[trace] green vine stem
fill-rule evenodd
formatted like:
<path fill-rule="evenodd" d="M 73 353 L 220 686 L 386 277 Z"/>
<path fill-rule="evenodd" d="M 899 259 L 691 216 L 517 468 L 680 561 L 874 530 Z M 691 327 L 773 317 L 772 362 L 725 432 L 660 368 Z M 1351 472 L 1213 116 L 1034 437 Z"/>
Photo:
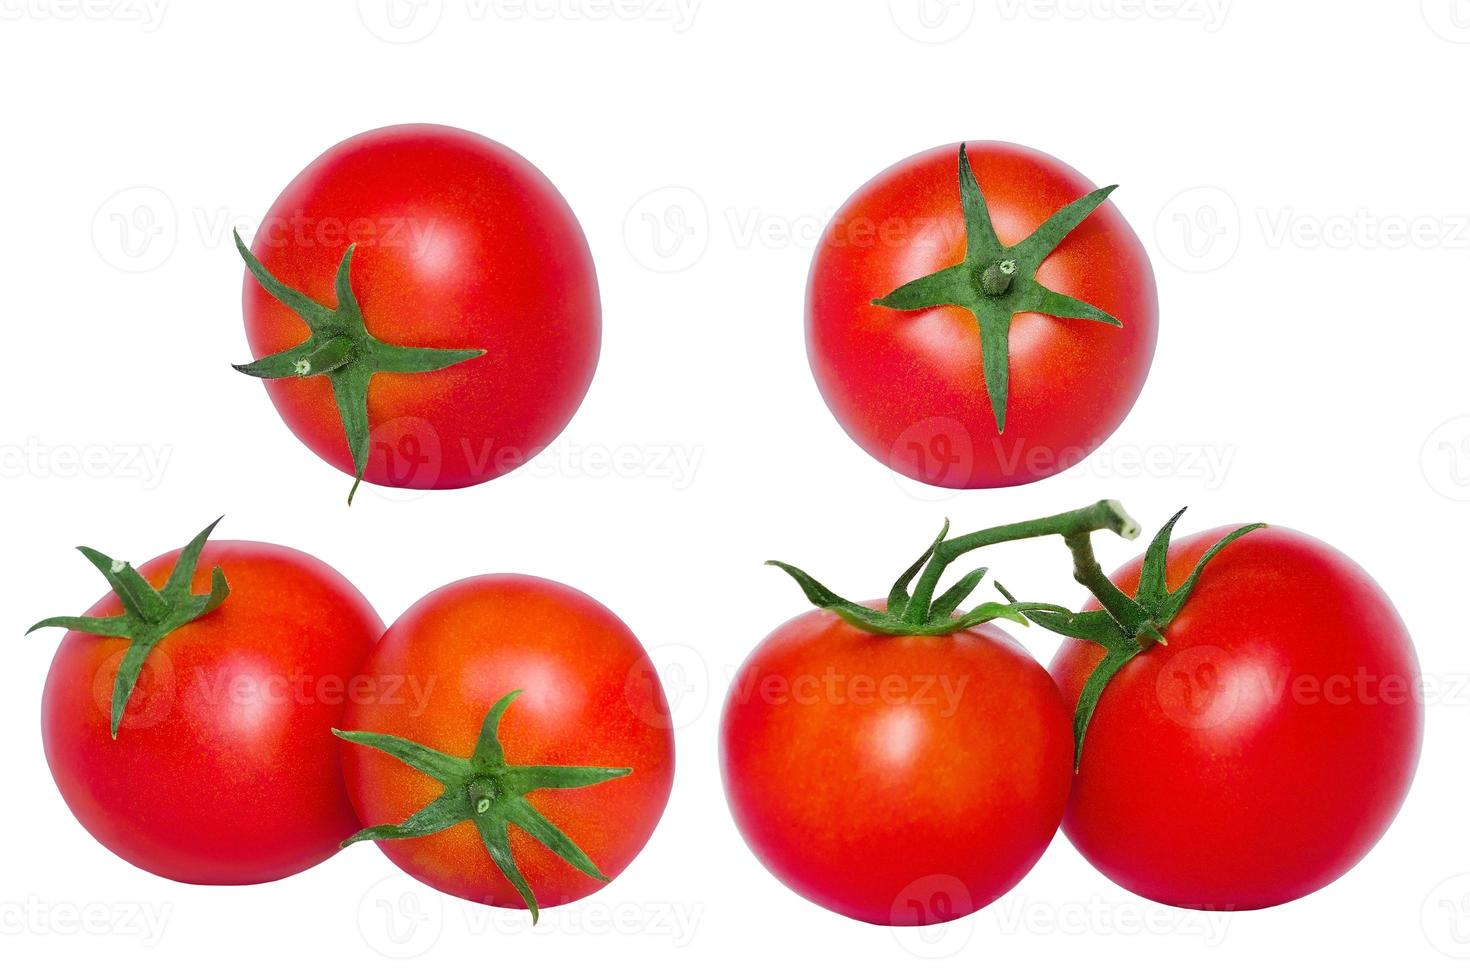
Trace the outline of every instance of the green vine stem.
<path fill-rule="evenodd" d="M 1052 535 L 1062 536 L 1065 540 L 1086 539 L 1093 531 L 1108 530 L 1128 539 L 1138 536 L 1139 528 L 1116 501 L 1104 500 L 1087 507 L 1039 519 L 986 529 L 955 538 L 948 538 L 948 521 L 930 547 L 894 582 L 884 609 L 879 610 L 841 597 L 798 568 L 782 562 L 767 562 L 790 574 L 814 605 L 831 611 L 859 629 L 883 635 L 945 635 L 1001 618 L 1023 625 L 1037 614 L 1071 615 L 1066 608 L 1043 603 L 1017 602 L 1007 593 L 1005 603 L 987 602 L 957 616 L 958 607 L 970 596 L 988 571 L 984 567 L 970 572 L 936 599 L 935 593 L 940 580 L 951 564 L 963 555 L 990 545 Z M 919 576 L 911 596 L 907 587 Z"/>
<path fill-rule="evenodd" d="M 515 863 L 508 837 L 508 827 L 513 823 L 580 872 L 604 882 L 609 880 L 577 844 L 543 815 L 526 799 L 530 792 L 543 789 L 565 790 L 590 786 L 630 775 L 632 769 L 590 766 L 513 765 L 507 762 L 498 734 L 502 716 L 522 691 L 514 690 L 502 697 L 485 715 L 476 746 L 469 758 L 455 757 L 399 737 L 384 734 L 333 730 L 335 735 L 347 741 L 382 751 L 441 783 L 445 791 L 436 799 L 398 824 L 379 825 L 362 830 L 342 843 L 343 848 L 359 841 L 404 840 L 438 833 L 467 820 L 473 823 L 491 860 L 523 899 L 535 924 L 539 917 L 539 906 L 532 890 Z"/>
<path fill-rule="evenodd" d="M 1259 523 L 1246 525 L 1227 534 L 1204 553 L 1179 588 L 1170 592 L 1167 586 L 1168 549 L 1174 527 L 1185 511 L 1181 509 L 1157 532 L 1146 551 L 1136 594 L 1130 597 L 1113 583 L 1095 559 L 1089 532 L 1084 531 L 1063 537 L 1073 556 L 1073 577 L 1097 599 L 1101 609 L 1073 613 L 1057 607 L 1028 609 L 1025 616 L 1042 627 L 1066 637 L 1094 643 L 1103 648 L 1106 654 L 1086 680 L 1074 713 L 1074 767 L 1080 769 L 1085 736 L 1100 699 L 1110 681 L 1131 660 L 1154 645 L 1167 645 L 1164 629 L 1177 617 L 1206 567 L 1221 550 L 1244 535 L 1267 525 Z"/>
<path fill-rule="evenodd" d="M 116 560 L 85 546 L 78 549 L 105 578 L 125 610 L 119 615 L 108 617 L 52 617 L 33 625 L 27 633 L 50 626 L 110 638 L 126 638 L 131 641 L 119 666 L 112 693 L 110 711 L 111 738 L 117 739 L 123 715 L 147 658 L 157 644 L 175 630 L 216 610 L 228 598 L 230 591 L 221 567 L 212 570 L 210 591 L 205 594 L 192 594 L 192 580 L 205 544 L 219 519 L 200 532 L 181 552 L 162 590 L 157 590 L 128 562 Z"/>
<path fill-rule="evenodd" d="M 1107 530 L 1131 541 L 1141 530 L 1116 500 L 1102 500 L 1090 506 L 1042 518 L 990 528 L 950 539 L 948 521 L 930 547 L 892 585 L 885 608 L 879 609 L 841 597 L 800 569 L 782 562 L 767 562 L 790 574 L 814 605 L 832 612 L 857 628 L 876 634 L 895 636 L 935 636 L 953 633 L 1000 618 L 1024 625 L 1030 621 L 1062 636 L 1098 644 L 1106 653 L 1085 683 L 1074 714 L 1074 764 L 1079 767 L 1086 731 L 1107 683 L 1132 659 L 1155 644 L 1168 645 L 1164 630 L 1177 617 L 1205 568 L 1221 550 L 1240 537 L 1267 525 L 1251 524 L 1232 531 L 1206 551 L 1178 590 L 1167 588 L 1167 562 L 1170 537 L 1184 509 L 1175 514 L 1149 543 L 1136 596 L 1129 596 L 1112 581 L 1098 563 L 1092 547 L 1092 534 Z M 995 587 L 1006 601 L 984 603 L 961 615 L 956 612 L 988 572 L 984 567 L 970 572 L 936 598 L 935 593 L 945 572 L 961 556 L 990 545 L 1055 535 L 1061 537 L 1072 556 L 1073 577 L 1096 598 L 1101 608 L 1077 613 L 1057 604 L 1019 601 L 998 582 Z M 911 595 L 908 588 L 918 578 Z"/>

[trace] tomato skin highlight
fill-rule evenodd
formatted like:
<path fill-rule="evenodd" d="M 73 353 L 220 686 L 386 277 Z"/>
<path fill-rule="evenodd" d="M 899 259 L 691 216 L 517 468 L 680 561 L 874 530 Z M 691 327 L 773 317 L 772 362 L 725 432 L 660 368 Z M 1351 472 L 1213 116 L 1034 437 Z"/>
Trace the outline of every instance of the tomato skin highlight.
<path fill-rule="evenodd" d="M 998 433 L 986 392 L 978 327 L 971 312 L 953 306 L 906 312 L 874 306 L 871 301 L 914 279 L 958 263 L 965 255 L 966 239 L 953 144 L 904 159 L 865 184 L 841 207 L 826 229 L 811 268 L 807 291 L 806 342 L 811 367 L 822 396 L 844 430 L 871 456 L 905 476 L 930 484 L 957 489 L 1016 486 L 1043 479 L 1080 462 L 1118 428 L 1141 392 L 1155 349 L 1158 320 L 1157 294 L 1152 269 L 1142 244 L 1114 204 L 1106 202 L 1069 235 L 1040 267 L 1041 285 L 1092 304 L 1122 320 L 1123 328 L 1026 312 L 1011 320 L 1009 397 L 1005 431 Z M 1033 149 L 1000 142 L 971 142 L 966 149 L 1002 245 L 1015 245 L 1059 209 L 1097 186 L 1061 161 Z"/>
<path fill-rule="evenodd" d="M 1141 896 L 1175 906 L 1216 909 L 1257 909 L 1287 903 L 1324 887 L 1352 868 L 1385 833 L 1407 794 L 1419 757 L 1423 722 L 1417 661 L 1408 632 L 1388 599 L 1363 569 L 1324 543 L 1288 529 L 1271 527 L 1251 532 L 1223 549 L 1205 571 L 1179 616 L 1163 631 L 1170 645 L 1150 648 L 1126 665 L 1104 690 L 1087 733 L 1063 829 L 1082 854 L 1110 879 Z M 1101 649 L 1067 640 L 1050 667 L 1065 697 L 1073 705 Z M 1232 529 L 1222 528 L 1179 540 L 1169 550 L 1168 584 L 1175 589 L 1204 550 Z M 1111 576 L 1129 595 L 1138 582 L 1140 559 Z"/>
<path fill-rule="evenodd" d="M 183 883 L 252 884 L 285 878 L 325 860 L 358 825 L 342 783 L 334 727 L 340 723 L 349 684 L 383 630 L 383 623 L 358 591 L 330 566 L 290 548 L 256 542 L 214 541 L 206 545 L 193 580 L 195 591 L 207 591 L 212 567 L 222 567 L 232 592 L 218 609 L 170 634 L 150 653 L 114 741 L 109 730 L 110 691 L 128 640 L 69 632 L 57 650 L 42 696 L 42 733 L 47 761 L 62 796 L 77 819 L 107 849 L 140 868 Z M 160 588 L 179 555 L 175 551 L 144 564 L 138 572 Z M 94 605 L 87 615 L 108 616 L 122 612 L 121 602 L 111 595 Z"/>
<path fill-rule="evenodd" d="M 443 587 L 416 603 L 387 631 L 363 670 L 380 692 L 395 686 L 397 696 L 354 703 L 347 711 L 346 728 L 396 735 L 455 756 L 469 757 L 488 709 L 508 691 L 522 690 L 499 727 L 506 758 L 511 764 L 631 766 L 632 774 L 592 786 L 567 790 L 535 790 L 525 798 L 583 849 L 605 876 L 616 878 L 642 849 L 661 817 L 672 787 L 674 752 L 668 705 L 652 664 L 637 638 L 612 612 L 574 588 L 530 576 L 503 574 L 471 578 Z M 465 821 L 433 836 L 377 843 L 397 866 L 423 883 L 457 897 L 498 907 L 526 907 L 490 858 L 473 824 Z M 443 793 L 441 784 L 381 752 L 343 742 L 343 769 L 350 797 L 363 826 L 398 823 Z M 578 871 L 512 824 L 509 837 L 514 858 L 543 909 L 587 897 L 606 884 Z"/>
<path fill-rule="evenodd" d="M 857 630 L 829 612 L 814 610 L 788 621 L 764 640 L 736 674 L 721 721 L 721 764 L 726 796 L 739 831 L 757 857 L 779 880 L 807 899 L 850 918 L 883 925 L 928 925 L 968 915 L 1009 891 L 1038 860 L 1057 831 L 1071 780 L 1070 719 L 1055 686 L 1040 665 L 1003 632 L 988 625 L 943 637 L 883 637 Z"/>
<path fill-rule="evenodd" d="M 436 372 L 376 375 L 368 390 L 368 418 L 374 437 L 364 479 L 372 484 L 423 489 L 459 488 L 485 482 L 514 469 L 546 447 L 568 424 L 588 390 L 597 364 L 601 331 L 600 299 L 592 257 L 577 219 L 558 191 L 540 171 L 509 148 L 471 132 L 436 125 L 402 125 L 365 132 L 327 150 L 296 177 L 271 206 L 250 249 L 279 280 L 334 308 L 333 278 L 347 246 L 356 242 L 351 279 L 368 329 L 379 340 L 400 346 L 485 349 L 486 355 Z M 349 475 L 355 471 L 329 379 L 319 376 L 266 382 L 266 390 L 288 427 L 317 455 Z M 310 337 L 299 316 L 268 295 L 247 272 L 244 287 L 244 317 L 250 349 L 257 358 L 289 349 Z"/>

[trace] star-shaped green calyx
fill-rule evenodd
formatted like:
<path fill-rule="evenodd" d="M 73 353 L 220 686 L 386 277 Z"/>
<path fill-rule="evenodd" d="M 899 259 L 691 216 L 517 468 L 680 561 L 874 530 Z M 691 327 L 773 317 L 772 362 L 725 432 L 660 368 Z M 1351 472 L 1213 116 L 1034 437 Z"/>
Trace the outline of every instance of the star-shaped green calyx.
<path fill-rule="evenodd" d="M 1163 631 L 1179 615 L 1205 568 L 1223 548 L 1244 535 L 1267 526 L 1257 522 L 1232 531 L 1205 551 L 1180 587 L 1170 592 L 1167 586 L 1168 549 L 1174 527 L 1185 511 L 1181 509 L 1158 531 L 1146 551 L 1135 596 L 1128 596 L 1107 577 L 1095 558 L 1087 532 L 1063 537 L 1073 556 L 1073 577 L 1090 591 L 1102 608 L 1075 613 L 1054 608 L 1025 610 L 1026 618 L 1060 635 L 1098 644 L 1106 654 L 1086 680 L 1074 714 L 1074 766 L 1080 766 L 1086 732 L 1099 700 L 1109 682 L 1132 659 L 1156 644 L 1168 646 Z"/>
<path fill-rule="evenodd" d="M 526 795 L 537 789 L 574 789 L 595 785 L 631 774 L 630 768 L 512 765 L 507 762 L 498 734 L 501 718 L 514 699 L 523 692 L 516 690 L 505 695 L 486 713 L 475 749 L 469 759 L 455 757 L 399 737 L 376 733 L 333 731 L 340 738 L 384 752 L 443 784 L 443 794 L 399 824 L 368 827 L 343 842 L 344 847 L 360 841 L 402 840 L 435 834 L 465 821 L 473 822 L 492 861 L 519 894 L 536 922 L 540 910 L 533 892 L 513 859 L 507 829 L 514 824 L 576 869 L 598 880 L 609 881 L 575 842 L 533 807 Z"/>
<path fill-rule="evenodd" d="M 54 617 L 35 624 L 27 633 L 46 627 L 58 627 L 104 637 L 131 639 L 118 669 L 112 693 L 110 711 L 110 735 L 116 740 L 123 716 L 148 655 L 162 639 L 180 627 L 216 610 L 230 594 L 222 568 L 213 568 L 209 594 L 191 593 L 193 575 L 206 542 L 219 520 L 199 533 L 181 552 L 162 590 L 157 590 L 127 562 L 116 560 L 88 547 L 78 549 L 103 574 L 124 608 L 124 613 L 109 617 Z"/>
<path fill-rule="evenodd" d="M 280 282 L 254 257 L 236 231 L 234 238 L 237 248 L 255 280 L 271 295 L 300 316 L 310 331 L 309 339 L 290 349 L 234 368 L 249 376 L 271 380 L 325 375 L 329 378 L 355 468 L 355 481 L 347 499 L 350 504 L 363 477 L 370 451 L 370 431 L 367 410 L 369 382 L 376 373 L 422 373 L 440 370 L 486 354 L 485 350 L 402 347 L 381 342 L 369 332 L 351 285 L 350 268 L 356 245 L 348 245 L 336 272 L 334 286 L 337 309 L 330 309 Z"/>
<path fill-rule="evenodd" d="M 966 256 L 960 263 L 916 279 L 873 301 L 873 305 L 901 311 L 912 311 L 942 306 L 956 306 L 969 310 L 978 322 L 984 379 L 998 431 L 1004 431 L 1009 383 L 1008 335 L 1013 316 L 1028 311 L 1122 327 L 1119 319 L 1083 301 L 1048 289 L 1035 279 L 1044 260 L 1116 189 L 1116 185 L 1100 188 L 1055 212 L 1021 243 L 1008 247 L 1001 244 L 991 223 L 990 214 L 967 155 L 964 143 L 959 148 L 959 184 L 966 236 Z"/>

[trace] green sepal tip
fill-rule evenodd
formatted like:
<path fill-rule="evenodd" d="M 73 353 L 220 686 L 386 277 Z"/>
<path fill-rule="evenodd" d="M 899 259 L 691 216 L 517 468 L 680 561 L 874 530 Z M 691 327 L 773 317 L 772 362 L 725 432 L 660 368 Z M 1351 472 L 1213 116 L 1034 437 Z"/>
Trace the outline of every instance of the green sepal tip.
<path fill-rule="evenodd" d="M 131 643 L 124 654 L 115 679 L 110 702 L 110 735 L 116 740 L 125 710 L 147 659 L 158 643 L 177 629 L 216 610 L 229 597 L 229 587 L 221 567 L 212 569 L 209 593 L 193 594 L 192 582 L 199 559 L 210 535 L 222 517 L 205 528 L 182 550 L 162 589 L 155 589 L 130 563 L 113 559 L 84 545 L 78 549 L 102 574 L 124 608 L 123 613 L 108 617 L 51 617 L 35 624 L 26 633 L 50 626 L 104 637 L 129 639 Z"/>

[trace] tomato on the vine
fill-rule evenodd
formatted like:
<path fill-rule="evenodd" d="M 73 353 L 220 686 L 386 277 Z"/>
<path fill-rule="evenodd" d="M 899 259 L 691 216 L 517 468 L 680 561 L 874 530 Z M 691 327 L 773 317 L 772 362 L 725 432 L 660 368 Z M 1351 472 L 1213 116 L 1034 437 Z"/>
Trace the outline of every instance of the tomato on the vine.
<path fill-rule="evenodd" d="M 965 549 L 961 538 L 945 543 L 941 538 L 880 602 L 857 604 L 840 598 L 798 570 L 784 565 L 819 608 L 792 619 L 763 640 L 734 677 L 721 721 L 721 761 L 726 796 L 738 828 L 756 856 L 780 880 L 803 897 L 850 918 L 883 925 L 928 925 L 968 915 L 1008 892 L 1038 860 L 1057 831 L 1069 787 L 1071 746 L 1067 709 L 1045 669 L 988 620 L 1019 617 L 1027 606 L 985 603 L 963 614 L 957 609 L 980 580 L 973 573 L 936 599 L 933 587 L 945 565 Z M 912 596 L 906 586 L 931 555 L 935 556 Z"/>
<path fill-rule="evenodd" d="M 445 126 L 402 125 L 365 132 L 328 149 L 289 184 L 269 210 L 249 251 L 237 235 L 236 244 L 249 269 L 244 285 L 244 317 L 251 350 L 259 360 L 238 369 L 269 381 L 266 389 L 287 425 L 317 455 L 358 479 L 385 486 L 425 489 L 466 487 L 502 476 L 539 452 L 567 425 L 590 386 L 600 347 L 600 300 L 591 254 L 576 217 L 550 180 L 513 150 L 478 135 Z"/>
<path fill-rule="evenodd" d="M 954 489 L 1028 484 L 1074 466 L 1118 428 L 1142 390 L 1157 340 L 1157 295 L 1150 263 L 1138 238 L 1108 197 L 1113 187 L 1099 189 L 1062 161 L 1024 146 L 991 142 L 961 145 L 941 147 L 907 158 L 870 180 L 845 203 L 827 227 L 812 264 L 807 293 L 806 340 L 812 370 L 823 397 L 847 433 L 868 453 L 906 477 Z"/>
<path fill-rule="evenodd" d="M 42 702 L 42 734 L 47 761 L 63 798 L 80 823 L 106 848 L 144 870 L 190 884 L 246 884 L 275 880 L 306 869 L 335 853 L 341 838 L 358 827 L 344 787 L 332 727 L 340 722 L 353 680 L 384 626 L 362 595 L 338 573 L 315 558 L 281 546 L 245 541 L 206 541 L 212 525 L 182 551 L 165 554 L 136 568 L 89 549 L 81 549 L 115 589 L 82 617 L 57 617 L 37 625 L 68 628 L 48 674 Z"/>
<path fill-rule="evenodd" d="M 1063 827 L 1088 861 L 1118 884 L 1142 896 L 1172 905 L 1222 910 L 1262 908 L 1289 902 L 1324 887 L 1352 868 L 1384 834 L 1405 799 L 1416 767 L 1423 730 L 1418 664 L 1408 632 L 1388 598 L 1360 566 L 1319 540 L 1282 528 L 1257 527 L 1218 550 L 1172 617 L 1154 617 L 1162 642 L 1112 660 L 1106 647 L 1081 636 L 1064 643 L 1050 668 L 1069 703 L 1082 703 L 1077 774 Z M 1172 521 L 1148 556 L 1131 562 L 1110 578 L 1126 594 L 1179 588 L 1229 529 L 1206 532 L 1167 545 Z"/>

